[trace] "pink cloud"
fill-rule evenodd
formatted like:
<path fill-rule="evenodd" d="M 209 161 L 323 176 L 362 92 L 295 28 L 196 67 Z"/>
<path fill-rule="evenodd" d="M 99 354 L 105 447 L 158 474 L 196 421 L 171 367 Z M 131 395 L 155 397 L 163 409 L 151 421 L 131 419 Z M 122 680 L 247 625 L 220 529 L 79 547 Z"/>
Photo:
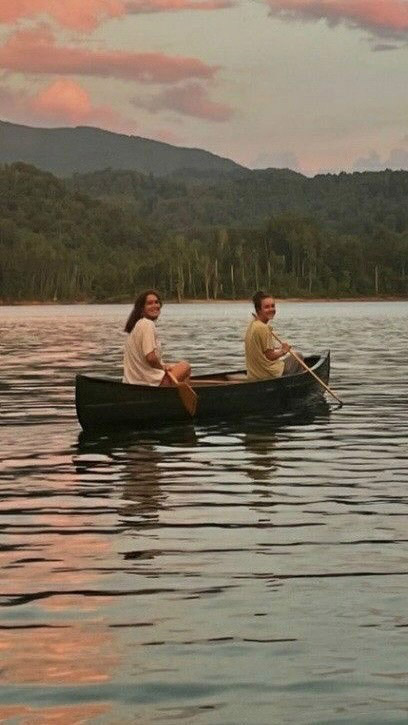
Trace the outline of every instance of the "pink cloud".
<path fill-rule="evenodd" d="M 123 15 L 125 11 L 123 0 L 6 0 L 0 3 L 0 23 L 12 23 L 23 18 L 33 18 L 44 13 L 61 25 L 76 30 L 83 30 L 88 31 L 93 29 L 106 19 Z"/>
<path fill-rule="evenodd" d="M 0 0 L 0 23 L 10 24 L 25 18 L 37 18 L 42 15 L 47 16 L 63 27 L 79 31 L 91 31 L 105 21 L 113 18 L 122 17 L 129 13 L 141 13 L 192 10 L 215 10 L 230 7 L 236 4 L 234 0 Z"/>
<path fill-rule="evenodd" d="M 172 130 L 164 128 L 156 129 L 149 135 L 156 140 L 164 142 L 170 144 L 175 145 L 179 145 L 183 143 L 184 139 L 177 134 L 172 131 Z"/>
<path fill-rule="evenodd" d="M 35 94 L 30 94 L 23 91 L 13 91 L 4 86 L 0 87 L 0 103 L 3 115 L 15 121 L 26 123 L 41 123 L 51 124 L 60 123 L 68 125 L 95 125 L 122 132 L 135 132 L 137 123 L 123 117 L 107 105 L 97 106 L 93 105 L 89 93 L 79 84 L 72 80 L 65 78 L 59 78 Z"/>
<path fill-rule="evenodd" d="M 230 8 L 238 4 L 233 0 L 127 0 L 126 7 L 127 11 L 131 14 L 162 12 L 171 12 L 187 10 L 198 10 L 207 11 Z"/>
<path fill-rule="evenodd" d="M 70 79 L 60 78 L 43 89 L 31 99 L 30 106 L 34 114 L 46 120 L 55 121 L 62 121 L 77 124 L 99 123 L 105 126 L 117 126 L 121 118 L 114 110 L 107 106 L 93 106 L 89 94 L 81 85 Z"/>
<path fill-rule="evenodd" d="M 402 34 L 408 32 L 408 0 L 266 0 L 272 14 L 286 19 L 299 20 L 326 20 L 331 26 L 343 22 L 381 35 L 386 34 Z"/>
<path fill-rule="evenodd" d="M 134 99 L 135 105 L 141 106 L 153 112 L 155 112 L 165 109 L 172 110 L 185 115 L 201 118 L 212 121 L 221 122 L 226 121 L 231 118 L 233 112 L 232 108 L 225 104 L 213 101 L 209 98 L 207 90 L 197 83 L 190 83 L 184 86 L 172 88 L 164 91 L 156 96 L 146 99 Z"/>
<path fill-rule="evenodd" d="M 0 69 L 25 73 L 69 75 L 82 75 L 117 78 L 145 83 L 172 83 L 191 78 L 212 78 L 219 68 L 215 66 L 210 66 L 195 58 L 176 56 L 169 56 L 163 53 L 139 53 L 119 51 L 90 50 L 77 47 L 57 46 L 53 34 L 45 26 L 31 30 L 22 30 L 12 34 L 0 49 Z"/>

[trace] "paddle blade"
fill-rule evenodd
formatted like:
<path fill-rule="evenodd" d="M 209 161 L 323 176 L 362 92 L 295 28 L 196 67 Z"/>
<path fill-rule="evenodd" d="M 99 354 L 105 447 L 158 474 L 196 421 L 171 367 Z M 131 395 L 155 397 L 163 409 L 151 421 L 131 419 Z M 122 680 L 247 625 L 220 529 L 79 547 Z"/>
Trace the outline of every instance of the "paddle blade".
<path fill-rule="evenodd" d="M 196 410 L 198 397 L 194 390 L 186 383 L 182 382 L 178 384 L 178 391 L 182 402 L 184 406 L 190 415 L 194 417 Z"/>

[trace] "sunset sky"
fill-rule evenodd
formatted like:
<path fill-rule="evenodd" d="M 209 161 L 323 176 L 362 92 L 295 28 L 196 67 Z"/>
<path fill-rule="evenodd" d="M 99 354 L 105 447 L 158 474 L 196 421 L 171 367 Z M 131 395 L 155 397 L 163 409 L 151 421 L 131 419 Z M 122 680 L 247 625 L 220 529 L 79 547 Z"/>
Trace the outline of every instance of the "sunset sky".
<path fill-rule="evenodd" d="M 407 91 L 408 27 L 408 0 L 0 0 L 0 119 L 38 126 L 90 125 L 211 151 L 251 167 L 287 166 L 312 176 L 317 172 L 408 167 L 408 96 Z"/>

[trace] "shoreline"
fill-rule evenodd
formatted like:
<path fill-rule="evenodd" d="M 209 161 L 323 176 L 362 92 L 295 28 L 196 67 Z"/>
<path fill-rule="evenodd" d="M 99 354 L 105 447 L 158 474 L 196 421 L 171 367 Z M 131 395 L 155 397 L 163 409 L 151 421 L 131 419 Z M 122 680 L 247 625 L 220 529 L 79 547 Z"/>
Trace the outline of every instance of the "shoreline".
<path fill-rule="evenodd" d="M 318 297 L 314 298 L 290 297 L 284 298 L 276 297 L 276 302 L 280 304 L 291 303 L 334 303 L 345 302 L 349 303 L 358 302 L 389 302 L 408 301 L 408 295 L 377 295 L 375 296 L 347 297 Z M 0 307 L 20 307 L 63 306 L 86 305 L 132 305 L 134 300 L 124 301 L 116 301 L 112 300 L 100 301 L 91 300 L 55 301 L 40 301 L 36 300 L 22 301 L 4 301 L 0 300 Z M 224 304 L 228 303 L 235 304 L 253 304 L 250 298 L 235 299 L 191 299 L 187 298 L 179 302 L 176 299 L 164 300 L 164 304 L 170 304 L 174 305 L 185 304 Z"/>
<path fill-rule="evenodd" d="M 289 303 L 317 303 L 356 302 L 402 301 L 408 301 L 408 295 L 391 296 L 387 295 L 378 295 L 376 296 L 346 297 L 319 297 L 313 298 L 291 297 L 281 298 L 276 296 L 275 301 L 280 304 Z M 241 303 L 253 304 L 251 298 L 233 299 L 235 300 L 227 299 L 208 300 L 194 299 L 185 299 L 181 303 L 196 304 Z M 175 300 L 171 300 L 164 302 L 167 304 L 180 304 Z"/>

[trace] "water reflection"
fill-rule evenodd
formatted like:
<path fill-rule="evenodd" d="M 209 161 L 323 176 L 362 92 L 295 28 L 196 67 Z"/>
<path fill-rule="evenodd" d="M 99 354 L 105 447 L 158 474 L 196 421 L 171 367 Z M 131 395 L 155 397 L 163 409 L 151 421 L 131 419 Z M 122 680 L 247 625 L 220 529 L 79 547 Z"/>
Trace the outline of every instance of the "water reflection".
<path fill-rule="evenodd" d="M 80 477 L 85 474 L 87 480 L 91 473 L 97 474 L 99 465 L 98 455 L 103 460 L 109 459 L 115 466 L 121 485 L 121 493 L 124 503 L 122 510 L 122 523 L 131 525 L 132 518 L 136 521 L 132 524 L 142 527 L 157 524 L 160 511 L 165 505 L 167 495 L 160 483 L 165 475 L 163 468 L 164 456 L 161 451 L 164 446 L 176 445 L 178 449 L 184 446 L 190 448 L 197 445 L 198 439 L 193 424 L 160 430 L 156 435 L 149 431 L 142 433 L 123 431 L 113 435 L 93 435 L 82 432 L 79 436 L 77 449 L 79 457 L 75 457 L 76 469 Z"/>
<path fill-rule="evenodd" d="M 1 557 L 2 570 L 13 574 L 6 583 L 3 577 L 0 601 L 0 648 L 2 656 L 2 683 L 15 687 L 17 705 L 0 705 L 0 718 L 2 722 L 59 722 L 68 725 L 108 713 L 110 709 L 109 703 L 92 702 L 92 697 L 82 704 L 62 704 L 44 709 L 28 702 L 23 705 L 25 687 L 30 686 L 35 701 L 41 688 L 48 688 L 56 702 L 61 687 L 75 686 L 80 689 L 89 686 L 102 686 L 110 681 L 120 659 L 118 641 L 105 616 L 111 599 L 101 592 L 101 575 L 94 563 L 109 555 L 110 545 L 107 538 L 90 531 L 88 523 L 89 513 L 73 508 L 69 512 L 63 504 L 55 505 L 59 493 L 55 491 L 52 499 L 40 509 L 30 505 L 30 498 L 16 513 L 9 509 L 9 525 L 6 531 L 6 539 L 23 539 L 24 545 L 4 547 Z M 23 520 L 20 528 L 13 523 Z"/>
<path fill-rule="evenodd" d="M 270 484 L 273 480 L 273 474 L 277 469 L 279 465 L 278 459 L 276 453 L 273 436 L 257 435 L 253 433 L 245 433 L 242 438 L 243 445 L 247 453 L 247 458 L 246 471 L 250 479 L 254 482 Z"/>
<path fill-rule="evenodd" d="M 4 691 L 0 698 L 0 720 L 6 722 L 60 722 L 66 725 L 85 721 L 109 713 L 112 705 L 98 697 L 97 690 L 111 681 L 120 661 L 120 645 L 118 635 L 110 626 L 109 610 L 114 600 L 106 584 L 106 572 L 102 562 L 107 562 L 114 555 L 110 533 L 112 513 L 106 501 L 96 495 L 89 506 L 88 491 L 80 488 L 76 471 L 72 464 L 72 450 L 57 448 L 61 441 L 61 430 L 42 425 L 35 450 L 32 441 L 15 429 L 14 458 L 4 452 L 0 461 L 0 470 L 4 473 L 0 514 L 2 540 L 0 559 L 2 573 L 0 595 L 0 649 L 2 656 L 2 679 Z M 73 699 L 64 697 L 64 692 L 73 687 L 79 695 Z M 41 693 L 48 689 L 48 707 L 43 709 Z M 95 687 L 94 693 L 81 698 L 80 691 Z"/>
<path fill-rule="evenodd" d="M 132 446 L 127 451 L 126 466 L 123 477 L 123 497 L 125 502 L 122 512 L 123 521 L 128 521 L 132 517 L 137 517 L 139 525 L 149 526 L 158 522 L 160 509 L 165 506 L 166 494 L 160 486 L 161 473 L 160 468 L 161 455 L 153 445 L 142 445 L 136 447 Z"/>

